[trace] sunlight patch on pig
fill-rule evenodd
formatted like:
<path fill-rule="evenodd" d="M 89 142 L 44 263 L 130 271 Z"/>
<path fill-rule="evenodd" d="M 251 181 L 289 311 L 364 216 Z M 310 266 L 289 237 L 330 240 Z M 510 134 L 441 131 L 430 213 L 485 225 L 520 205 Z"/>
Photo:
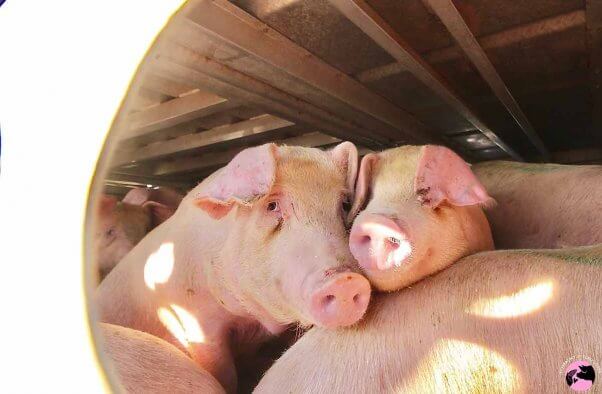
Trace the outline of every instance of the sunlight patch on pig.
<path fill-rule="evenodd" d="M 162 284 L 168 281 L 172 273 L 174 265 L 174 244 L 171 242 L 161 244 L 158 250 L 151 254 L 146 261 L 144 268 L 144 280 L 147 287 L 155 291 L 156 284 Z"/>
<path fill-rule="evenodd" d="M 415 375 L 406 383 L 396 388 L 397 393 L 449 392 L 485 392 L 510 393 L 519 390 L 519 373 L 509 361 L 496 352 L 476 344 L 460 340 L 450 339 L 444 339 L 438 341 L 427 355 L 417 366 Z"/>
<path fill-rule="evenodd" d="M 379 267 L 382 269 L 393 267 L 400 267 L 406 259 L 412 252 L 412 247 L 410 242 L 406 239 L 400 238 L 399 232 L 390 228 L 390 227 L 377 223 L 365 223 L 365 228 L 371 232 L 382 234 L 386 239 L 386 243 L 380 245 L 390 251 L 386 258 L 386 267 Z M 377 251 L 371 249 L 371 253 L 373 254 Z"/>
<path fill-rule="evenodd" d="M 466 312 L 477 316 L 497 318 L 507 318 L 525 315 L 537 310 L 547 303 L 552 298 L 554 287 L 552 281 L 546 281 L 530 286 L 520 290 L 513 294 L 490 298 L 482 298 L 476 301 Z"/>
<path fill-rule="evenodd" d="M 168 330 L 184 347 L 188 347 L 192 343 L 203 343 L 205 340 L 205 336 L 196 318 L 189 312 L 180 306 L 172 303 L 168 308 L 164 307 L 160 307 L 157 311 L 158 318 L 161 322 Z"/>

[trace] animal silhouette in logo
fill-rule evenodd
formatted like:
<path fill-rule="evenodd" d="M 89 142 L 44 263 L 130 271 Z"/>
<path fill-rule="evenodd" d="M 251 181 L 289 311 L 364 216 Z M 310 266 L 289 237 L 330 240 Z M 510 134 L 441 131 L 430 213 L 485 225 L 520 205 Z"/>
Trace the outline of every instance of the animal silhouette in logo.
<path fill-rule="evenodd" d="M 589 390 L 592 386 L 595 380 L 595 372 L 593 366 L 589 362 L 582 360 L 571 363 L 567 368 L 565 378 L 567 384 L 572 390 L 581 392 Z"/>

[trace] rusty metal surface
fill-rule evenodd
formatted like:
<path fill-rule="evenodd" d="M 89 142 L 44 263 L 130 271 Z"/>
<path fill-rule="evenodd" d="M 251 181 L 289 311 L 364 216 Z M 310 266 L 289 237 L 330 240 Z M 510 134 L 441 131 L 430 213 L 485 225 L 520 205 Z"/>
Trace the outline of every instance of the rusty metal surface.
<path fill-rule="evenodd" d="M 384 148 L 400 142 L 392 139 L 401 124 L 373 103 L 357 100 L 350 89 L 340 91 L 335 77 L 352 78 L 365 88 L 363 94 L 379 96 L 415 119 L 472 162 L 511 157 L 493 142 L 498 136 L 509 149 L 529 161 L 538 158 L 537 150 L 492 91 L 497 89 L 481 66 L 475 67 L 432 8 L 424 4 L 432 0 L 364 0 L 385 22 L 407 51 L 431 76 L 416 78 L 416 64 L 402 64 L 327 0 L 229 0 L 234 5 L 267 25 L 266 34 L 272 29 L 336 71 L 331 79 L 317 78 L 301 69 L 286 69 L 286 64 L 271 56 L 286 55 L 276 48 L 262 54 L 244 49 L 244 40 L 234 44 L 218 37 L 199 32 L 195 26 L 178 23 L 180 17 L 174 17 L 158 42 L 162 45 L 168 41 L 189 48 L 171 53 L 151 50 L 148 77 L 137 84 L 126 112 L 132 115 L 190 93 L 189 88 L 200 88 L 231 101 L 233 106 L 209 115 L 199 112 L 199 117 L 123 142 L 122 149 L 148 149 L 149 144 L 175 146 L 174 138 L 184 141 L 203 131 L 241 122 L 262 114 L 269 114 L 289 120 L 295 125 L 272 132 L 221 141 L 197 147 L 187 147 L 139 162 L 115 167 L 105 191 L 117 194 L 147 181 L 191 187 L 220 166 L 239 150 L 272 137 L 281 141 L 296 141 L 316 134 L 329 143 L 325 148 L 342 139 L 353 139 L 363 150 Z M 551 154 L 553 162 L 601 162 L 602 128 L 602 0 L 453 0 L 454 5 L 493 68 Z M 191 0 L 183 10 L 219 5 L 225 0 Z M 409 138 L 402 143 L 420 143 L 417 139 Z"/>
<path fill-rule="evenodd" d="M 549 160 L 549 153 L 543 142 L 538 134 L 533 128 L 529 120 L 524 113 L 495 68 L 476 39 L 460 13 L 451 0 L 423 0 L 437 15 L 452 36 L 489 86 L 495 95 L 506 108 L 515 120 L 523 132 L 541 155 L 544 160 Z"/>
<path fill-rule="evenodd" d="M 296 43 L 347 74 L 354 74 L 363 70 L 389 63 L 393 60 L 385 51 L 373 45 L 371 40 L 364 33 L 345 18 L 325 0 L 275 0 L 235 0 L 231 2 L 264 22 Z"/>
<path fill-rule="evenodd" d="M 387 22 L 366 3 L 362 0 L 330 0 L 334 5 L 384 49 L 407 68 L 413 75 L 480 130 L 484 134 L 512 157 L 517 160 L 523 160 L 521 155 L 499 137 L 491 128 L 487 126 L 462 98 L 458 96 L 442 77 L 411 48 L 394 30 Z"/>

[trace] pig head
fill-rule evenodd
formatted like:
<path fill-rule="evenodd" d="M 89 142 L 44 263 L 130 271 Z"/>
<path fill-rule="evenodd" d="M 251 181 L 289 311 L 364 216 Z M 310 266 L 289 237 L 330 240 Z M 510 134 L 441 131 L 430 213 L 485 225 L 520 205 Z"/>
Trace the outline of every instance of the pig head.
<path fill-rule="evenodd" d="M 392 149 L 376 154 L 369 154 L 363 158 L 357 182 L 355 200 L 350 213 L 350 220 L 354 219 L 349 242 L 350 249 L 371 282 L 377 289 L 387 291 L 396 290 L 415 282 L 448 266 L 460 258 L 478 251 L 493 249 L 493 243 L 490 228 L 481 207 L 493 202 L 468 165 L 457 154 L 445 147 L 428 145 L 424 146 L 406 146 Z"/>
<path fill-rule="evenodd" d="M 173 215 L 183 197 L 175 191 L 170 189 L 158 189 L 136 188 L 129 191 L 120 202 L 112 196 L 102 195 L 97 207 L 97 224 L 94 236 L 94 243 L 96 252 L 97 264 L 101 278 L 105 277 L 119 262 L 147 233 Z"/>
<path fill-rule="evenodd" d="M 258 318 L 270 331 L 278 331 L 278 327 L 292 322 L 329 327 L 338 327 L 353 324 L 363 316 L 370 298 L 370 287 L 368 281 L 358 273 L 356 264 L 347 247 L 347 232 L 344 224 L 347 213 L 343 207 L 352 197 L 358 162 L 357 150 L 352 143 L 346 142 L 327 152 L 316 149 L 281 146 L 269 144 L 243 151 L 228 165 L 198 190 L 191 193 L 193 204 L 213 219 L 212 231 L 219 240 L 206 271 L 213 294 L 224 303 L 225 307 L 236 313 L 241 308 Z"/>

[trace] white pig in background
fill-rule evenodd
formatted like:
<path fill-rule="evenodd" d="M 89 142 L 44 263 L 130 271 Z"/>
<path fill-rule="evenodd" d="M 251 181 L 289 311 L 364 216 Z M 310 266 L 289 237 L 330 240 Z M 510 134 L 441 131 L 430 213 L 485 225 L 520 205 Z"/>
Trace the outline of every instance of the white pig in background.
<path fill-rule="evenodd" d="M 349 241 L 350 250 L 375 288 L 386 291 L 400 289 L 444 268 L 463 257 L 479 251 L 494 249 L 489 225 L 481 207 L 492 204 L 492 200 L 470 169 L 469 165 L 448 148 L 428 145 L 424 146 L 406 146 L 366 155 L 362 160 L 357 182 L 355 200 L 349 216 L 354 219 Z"/>
<path fill-rule="evenodd" d="M 482 252 L 462 259 L 448 268 L 409 287 L 393 293 L 375 295 L 368 313 L 359 325 L 335 331 L 313 328 L 294 344 L 268 371 L 256 388 L 255 393 L 329 393 L 558 393 L 569 392 L 565 370 L 573 359 L 591 362 L 596 373 L 602 370 L 602 245 L 559 250 L 527 250 Z"/>
<path fill-rule="evenodd" d="M 111 196 L 103 195 L 97 207 L 96 229 L 93 239 L 96 260 L 100 279 L 104 278 L 135 245 L 155 227 L 171 216 L 180 204 L 183 196 L 175 191 L 167 188 L 152 189 L 144 188 L 136 188 L 129 191 L 124 198 L 120 201 Z"/>
<path fill-rule="evenodd" d="M 579 166 L 569 165 L 521 163 L 501 161 L 494 161 L 475 164 L 472 168 L 491 196 L 496 200 L 497 204 L 486 211 L 492 230 L 496 248 L 557 248 L 590 245 L 602 242 L 602 166 L 596 165 Z"/>
<path fill-rule="evenodd" d="M 355 272 L 356 263 L 348 249 L 344 204 L 352 196 L 357 170 L 357 148 L 347 141 L 326 152 L 312 148 L 290 147 L 268 144 L 242 151 L 229 164 L 206 179 L 186 196 L 173 216 L 148 234 L 101 283 L 95 296 L 99 320 L 147 332 L 164 339 L 186 352 L 204 369 L 211 373 L 229 393 L 236 390 L 236 372 L 233 359 L 241 352 L 254 348 L 272 334 L 280 333 L 291 323 L 333 328 L 351 325 L 362 319 L 370 298 L 370 286 L 366 278 Z"/>
<path fill-rule="evenodd" d="M 134 394 L 188 394 L 192 393 L 215 394 L 226 393 L 216 379 L 197 365 L 183 352 L 167 342 L 149 334 L 136 330 L 104 323 L 100 323 L 98 329 L 100 349 L 98 349 L 107 369 L 114 371 L 115 377 L 112 382 L 119 393 Z"/>

